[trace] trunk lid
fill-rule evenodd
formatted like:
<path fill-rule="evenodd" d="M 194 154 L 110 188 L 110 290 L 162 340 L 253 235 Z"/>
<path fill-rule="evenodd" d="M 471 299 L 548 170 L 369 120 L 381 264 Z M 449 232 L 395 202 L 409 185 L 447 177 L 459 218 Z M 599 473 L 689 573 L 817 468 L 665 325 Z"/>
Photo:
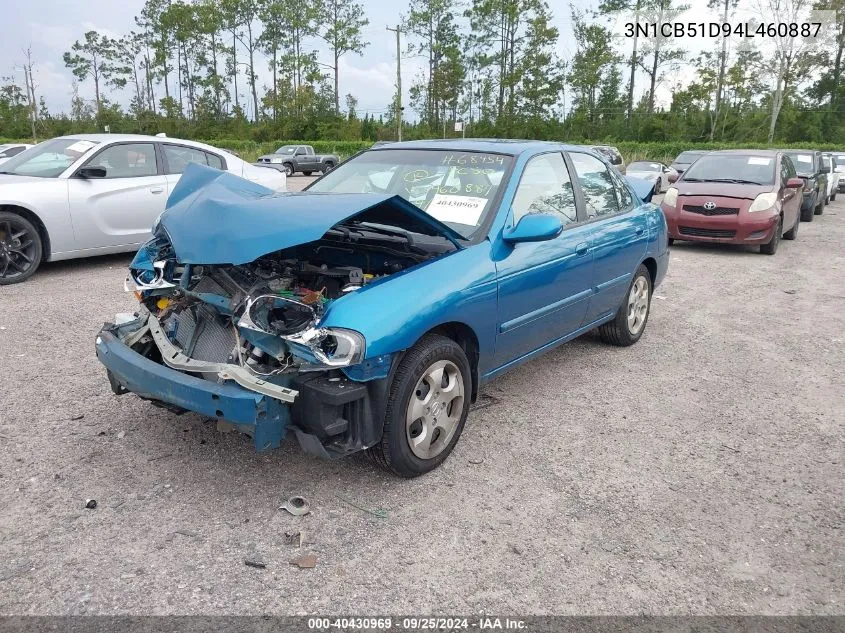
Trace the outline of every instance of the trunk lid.
<path fill-rule="evenodd" d="M 446 238 L 459 249 L 463 247 L 461 235 L 399 196 L 373 193 L 362 194 L 322 193 L 278 193 L 229 173 L 196 164 L 190 164 L 169 197 L 166 210 L 156 223 L 166 231 L 178 261 L 187 264 L 244 264 L 276 251 L 317 240 L 337 224 L 352 219 L 390 226 L 416 233 Z"/>

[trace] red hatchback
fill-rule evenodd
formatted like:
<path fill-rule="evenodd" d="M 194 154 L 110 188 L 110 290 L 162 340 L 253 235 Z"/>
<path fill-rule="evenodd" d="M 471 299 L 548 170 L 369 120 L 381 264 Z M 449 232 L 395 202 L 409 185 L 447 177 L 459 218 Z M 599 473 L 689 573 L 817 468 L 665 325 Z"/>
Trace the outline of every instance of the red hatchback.
<path fill-rule="evenodd" d="M 737 244 L 759 245 L 761 253 L 772 254 L 776 252 L 781 236 L 785 239 L 795 239 L 799 229 L 802 179 L 797 176 L 792 160 L 782 152 L 773 150 L 710 151 L 693 163 L 667 191 L 661 204 L 668 226 L 669 244 L 676 240 L 718 242 Z"/>

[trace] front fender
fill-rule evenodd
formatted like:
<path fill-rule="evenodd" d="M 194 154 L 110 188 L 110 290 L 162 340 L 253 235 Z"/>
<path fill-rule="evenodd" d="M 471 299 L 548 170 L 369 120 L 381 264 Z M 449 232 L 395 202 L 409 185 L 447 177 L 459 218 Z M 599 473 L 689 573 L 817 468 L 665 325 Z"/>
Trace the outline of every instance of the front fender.
<path fill-rule="evenodd" d="M 474 331 L 479 342 L 479 367 L 484 367 L 484 358 L 491 358 L 495 347 L 497 315 L 497 290 L 494 264 L 490 257 L 490 243 L 485 241 L 474 246 L 443 256 L 364 287 L 333 302 L 321 322 L 320 326 L 345 328 L 359 331 L 366 339 L 366 359 L 371 360 L 408 349 L 428 331 L 444 323 L 457 322 L 465 324 Z"/>

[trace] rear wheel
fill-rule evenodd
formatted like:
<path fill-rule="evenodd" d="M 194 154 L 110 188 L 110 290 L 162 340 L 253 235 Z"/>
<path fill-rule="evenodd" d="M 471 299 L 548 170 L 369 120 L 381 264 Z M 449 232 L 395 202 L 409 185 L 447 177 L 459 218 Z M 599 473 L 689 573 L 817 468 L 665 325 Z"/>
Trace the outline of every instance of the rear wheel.
<path fill-rule="evenodd" d="M 652 284 L 650 274 L 647 268 L 641 264 L 636 271 L 628 290 L 613 320 L 599 327 L 599 332 L 603 341 L 619 346 L 629 346 L 637 342 L 645 329 L 649 314 L 652 291 Z"/>
<path fill-rule="evenodd" d="M 768 243 L 760 245 L 760 253 L 768 255 L 774 255 L 777 251 L 780 240 L 782 229 L 782 217 L 780 217 L 777 226 L 771 239 Z"/>
<path fill-rule="evenodd" d="M 8 212 L 0 212 L 0 285 L 7 285 L 23 282 L 34 274 L 41 262 L 43 251 L 41 239 L 35 226 L 25 218 L 16 214 Z"/>
<path fill-rule="evenodd" d="M 438 335 L 425 335 L 402 359 L 391 386 L 384 421 L 383 435 L 380 443 L 369 449 L 370 456 L 382 467 L 400 476 L 410 478 L 424 474 L 440 465 L 452 451 L 462 432 L 469 409 L 471 390 L 471 369 L 463 349 L 451 339 Z"/>

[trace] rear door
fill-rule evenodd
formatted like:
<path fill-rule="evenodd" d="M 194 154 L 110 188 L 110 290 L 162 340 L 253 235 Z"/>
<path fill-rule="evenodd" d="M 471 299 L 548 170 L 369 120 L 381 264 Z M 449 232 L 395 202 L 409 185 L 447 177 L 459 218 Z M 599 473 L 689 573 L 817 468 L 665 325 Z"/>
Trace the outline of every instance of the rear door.
<path fill-rule="evenodd" d="M 226 170 L 226 164 L 220 156 L 194 147 L 168 143 L 160 143 L 163 163 L 163 168 L 167 181 L 168 193 L 172 191 L 187 166 L 191 163 L 211 166 L 217 169 Z"/>
<path fill-rule="evenodd" d="M 164 209 L 167 196 L 167 183 L 155 150 L 155 142 L 122 142 L 106 146 L 84 163 L 83 167 L 103 167 L 106 171 L 106 177 L 84 179 L 75 175 L 68 179 L 68 196 L 77 249 L 86 249 L 139 245 L 149 237 L 153 221 Z"/>
<path fill-rule="evenodd" d="M 541 242 L 529 242 L 503 246 L 505 256 L 496 262 L 499 300 L 499 314 L 496 350 L 496 366 L 502 366 L 578 329 L 583 323 L 591 290 L 592 262 L 588 239 L 589 227 L 578 225 L 580 217 L 569 171 L 560 151 L 534 156 L 525 166 L 513 200 L 508 226 L 513 226 L 526 214 L 542 213 L 559 215 L 565 227 L 557 238 Z"/>
<path fill-rule="evenodd" d="M 586 153 L 572 151 L 568 153 L 576 178 L 576 193 L 582 197 L 586 214 L 586 239 L 590 245 L 593 263 L 592 292 L 586 320 L 591 322 L 614 314 L 621 303 L 635 271 L 645 257 L 649 235 L 646 215 L 634 212 L 639 203 L 621 176 L 596 157 Z"/>

